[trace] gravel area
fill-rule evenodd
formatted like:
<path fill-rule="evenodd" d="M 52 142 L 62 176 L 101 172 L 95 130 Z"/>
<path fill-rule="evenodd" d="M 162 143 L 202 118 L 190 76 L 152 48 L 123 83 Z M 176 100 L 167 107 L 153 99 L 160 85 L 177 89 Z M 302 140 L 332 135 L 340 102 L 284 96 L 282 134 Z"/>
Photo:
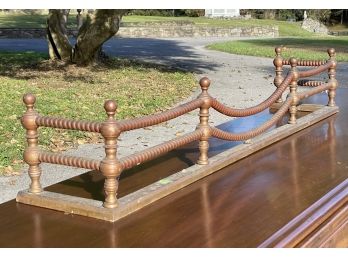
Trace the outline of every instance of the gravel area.
<path fill-rule="evenodd" d="M 113 39 L 105 45 L 105 51 L 111 55 L 129 57 L 164 64 L 195 72 L 198 81 L 201 77 L 206 76 L 212 81 L 209 91 L 211 95 L 230 107 L 244 108 L 255 105 L 268 97 L 276 89 L 273 85 L 274 70 L 271 58 L 265 58 L 233 55 L 205 49 L 205 45 L 216 41 L 229 40 L 224 39 Z M 118 145 L 118 156 L 122 157 L 174 138 L 178 135 L 193 131 L 198 123 L 198 110 L 162 124 L 143 129 L 122 133 Z M 42 164 L 43 173 L 41 180 L 44 187 L 86 172 L 86 170 L 49 164 Z M 20 176 L 0 177 L 0 184 L 1 190 L 0 203 L 13 199 L 19 190 L 27 189 L 29 182 L 25 166 Z M 64 153 L 72 155 L 100 159 L 104 156 L 103 144 L 85 144 Z M 0 51 L 8 46 L 15 47 L 17 42 L 21 49 L 25 46 L 27 50 L 46 51 L 45 41 L 32 40 L 32 49 L 29 43 L 23 40 L 11 40 L 5 41 L 1 40 Z M 223 123 L 231 119 L 212 110 L 210 121 L 213 126 Z M 338 79 L 341 83 L 347 81 L 348 65 L 345 63 L 340 66 Z M 200 88 L 184 102 L 194 99 L 200 92 Z M 347 83 L 341 86 L 347 87 Z"/>

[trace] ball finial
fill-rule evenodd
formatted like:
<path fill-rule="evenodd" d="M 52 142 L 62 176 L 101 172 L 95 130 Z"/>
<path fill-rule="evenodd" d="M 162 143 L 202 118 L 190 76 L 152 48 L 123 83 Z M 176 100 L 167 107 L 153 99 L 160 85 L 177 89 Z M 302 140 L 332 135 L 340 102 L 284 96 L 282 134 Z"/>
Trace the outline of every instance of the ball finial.
<path fill-rule="evenodd" d="M 289 61 L 291 66 L 292 67 L 296 67 L 297 65 L 297 59 L 293 57 L 291 57 Z"/>
<path fill-rule="evenodd" d="M 104 104 L 104 108 L 109 118 L 114 118 L 116 111 L 117 107 L 117 103 L 115 101 L 111 100 L 106 100 Z"/>
<path fill-rule="evenodd" d="M 336 53 L 334 48 L 331 48 L 327 49 L 327 51 L 329 55 L 331 58 L 335 56 Z"/>
<path fill-rule="evenodd" d="M 30 93 L 28 93 L 23 96 L 23 101 L 25 105 L 26 105 L 28 110 L 32 110 L 34 105 L 36 101 L 36 97 L 32 94 Z"/>
<path fill-rule="evenodd" d="M 200 79 L 199 83 L 202 90 L 203 91 L 209 90 L 207 89 L 209 88 L 211 81 L 206 77 L 204 77 Z"/>
<path fill-rule="evenodd" d="M 281 53 L 282 48 L 279 46 L 275 48 L 275 51 L 276 55 L 280 55 Z"/>

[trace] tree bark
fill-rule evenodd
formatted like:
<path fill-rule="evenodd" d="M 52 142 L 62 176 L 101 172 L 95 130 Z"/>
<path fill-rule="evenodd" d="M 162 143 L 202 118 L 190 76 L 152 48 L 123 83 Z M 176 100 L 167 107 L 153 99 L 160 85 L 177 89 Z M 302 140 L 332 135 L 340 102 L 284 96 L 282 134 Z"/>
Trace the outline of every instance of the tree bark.
<path fill-rule="evenodd" d="M 94 14 L 88 14 L 86 20 L 80 29 L 77 37 L 77 41 L 73 49 L 72 58 L 72 62 L 81 65 L 88 65 L 94 62 L 98 57 L 102 47 L 103 43 L 109 39 L 117 33 L 119 29 L 120 23 L 122 17 L 128 10 L 96 10 Z"/>
<path fill-rule="evenodd" d="M 67 32 L 67 28 L 66 26 L 69 13 L 69 10 L 65 9 L 49 9 L 49 15 L 47 21 L 47 35 L 50 59 L 56 59 L 66 61 L 70 61 L 71 57 L 72 48 L 68 39 Z"/>
<path fill-rule="evenodd" d="M 64 10 L 60 9 L 58 10 L 49 10 L 49 16 L 47 20 L 47 34 L 49 50 L 49 55 L 51 59 L 56 59 L 64 61 L 68 63 L 74 63 L 81 66 L 86 66 L 93 63 L 102 55 L 102 51 L 101 51 L 103 43 L 115 35 L 118 31 L 122 17 L 128 10 L 97 10 L 93 12 L 88 12 L 86 21 L 82 25 L 79 30 L 76 43 L 74 47 L 70 44 L 67 33 L 67 27 L 66 27 L 69 10 Z"/>

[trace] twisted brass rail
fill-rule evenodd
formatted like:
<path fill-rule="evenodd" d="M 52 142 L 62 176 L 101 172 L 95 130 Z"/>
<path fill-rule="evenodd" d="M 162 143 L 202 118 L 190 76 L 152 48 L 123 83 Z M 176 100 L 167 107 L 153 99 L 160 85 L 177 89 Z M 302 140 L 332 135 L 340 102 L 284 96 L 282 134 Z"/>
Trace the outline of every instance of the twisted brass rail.
<path fill-rule="evenodd" d="M 67 119 L 63 118 L 48 117 L 42 116 L 38 116 L 35 121 L 37 125 L 37 126 L 46 127 L 75 130 L 93 132 L 100 132 L 100 128 L 101 124 L 100 122 L 80 121 Z"/>
<path fill-rule="evenodd" d="M 316 87 L 323 84 L 324 83 L 323 81 L 319 81 L 305 80 L 299 80 L 298 83 L 299 86 L 314 87 Z"/>
<path fill-rule="evenodd" d="M 314 95 L 330 89 L 331 89 L 333 83 L 332 82 L 328 82 L 328 83 L 323 84 L 314 88 L 313 89 L 302 92 L 297 95 L 300 100 L 306 98 L 307 98 Z"/>
<path fill-rule="evenodd" d="M 249 139 L 261 134 L 265 131 L 270 128 L 278 122 L 284 115 L 288 110 L 293 99 L 291 95 L 283 104 L 279 109 L 272 117 L 272 118 L 263 124 L 261 126 L 250 131 L 238 133 L 229 133 L 216 128 L 211 128 L 212 132 L 212 136 L 216 137 L 220 139 L 232 141 L 240 141 Z M 325 83 L 311 90 L 306 91 L 298 94 L 297 96 L 300 100 L 304 98 L 307 98 L 311 96 L 324 91 L 330 89 L 332 83 Z"/>
<path fill-rule="evenodd" d="M 293 78 L 293 76 L 290 72 L 281 84 L 274 92 L 271 96 L 261 103 L 255 106 L 244 109 L 236 109 L 225 106 L 215 99 L 212 99 L 212 107 L 219 112 L 225 115 L 232 117 L 241 117 L 253 115 L 262 111 L 269 107 L 278 100 L 285 90 L 289 85 L 289 84 Z"/>
<path fill-rule="evenodd" d="M 120 159 L 120 164 L 121 162 L 122 169 L 128 169 L 140 164 L 141 163 L 155 158 L 172 150 L 187 144 L 196 140 L 200 139 L 203 133 L 204 132 L 199 129 L 195 131 L 178 138 L 174 139 L 153 147 L 144 150 L 140 152 Z"/>
<path fill-rule="evenodd" d="M 327 61 L 325 60 L 298 60 L 297 65 L 298 66 L 310 66 L 312 67 L 324 65 Z M 282 62 L 283 65 L 290 65 L 290 59 L 284 59 Z"/>
<path fill-rule="evenodd" d="M 299 71 L 299 78 L 309 77 L 312 76 L 317 75 L 325 71 L 326 71 L 334 65 L 333 62 L 329 61 L 323 65 L 311 70 L 303 71 Z"/>
<path fill-rule="evenodd" d="M 138 118 L 120 121 L 118 123 L 119 127 L 121 131 L 127 131 L 150 126 L 158 124 L 175 118 L 194 110 L 198 108 L 202 105 L 203 101 L 203 100 L 199 98 L 171 109 L 158 114 L 151 115 Z"/>
<path fill-rule="evenodd" d="M 71 166 L 81 168 L 92 170 L 99 170 L 100 165 L 100 161 L 98 160 L 89 159 L 81 157 L 69 156 L 64 155 L 56 153 L 52 153 L 40 151 L 38 155 L 38 158 L 40 162 L 42 162 L 54 164 L 58 164 L 67 166 Z"/>
<path fill-rule="evenodd" d="M 262 133 L 277 123 L 277 121 L 284 116 L 284 115 L 288 110 L 291 103 L 291 99 L 289 97 L 286 101 L 280 108 L 272 117 L 272 118 L 263 124 L 259 127 L 247 132 L 237 133 L 229 133 L 221 130 L 217 128 L 212 128 L 212 136 L 216 137 L 220 139 L 232 141 L 239 141 L 246 140 L 261 134 Z"/>

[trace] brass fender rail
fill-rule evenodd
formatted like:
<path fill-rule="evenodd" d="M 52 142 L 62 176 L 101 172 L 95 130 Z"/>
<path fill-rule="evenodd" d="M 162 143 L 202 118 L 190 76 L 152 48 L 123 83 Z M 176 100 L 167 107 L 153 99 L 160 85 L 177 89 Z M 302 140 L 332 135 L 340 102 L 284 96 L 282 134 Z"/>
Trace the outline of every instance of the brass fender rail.
<path fill-rule="evenodd" d="M 288 124 L 296 124 L 297 106 L 300 100 L 315 94 L 328 90 L 329 101 L 327 106 L 335 106 L 334 100 L 338 84 L 335 78 L 336 68 L 335 51 L 329 48 L 330 60 L 312 70 L 301 72 L 297 70 L 298 62 L 295 58 L 290 58 L 291 69 L 285 78 L 281 80 L 273 94 L 264 101 L 257 105 L 246 109 L 238 109 L 227 107 L 209 95 L 208 90 L 211 81 L 205 77 L 199 81 L 202 92 L 196 99 L 161 113 L 133 119 L 117 121 L 115 117 L 117 106 L 115 101 L 109 100 L 105 102 L 104 107 L 108 118 L 103 122 L 79 121 L 59 118 L 40 116 L 34 108 L 36 97 L 31 94 L 25 94 L 23 100 L 27 109 L 21 120 L 23 126 L 26 130 L 26 137 L 28 145 L 24 152 L 24 161 L 30 166 L 28 171 L 31 182 L 28 193 L 39 195 L 43 192 L 40 180 L 41 172 L 40 163 L 50 163 L 70 166 L 101 171 L 105 178 L 104 188 L 105 196 L 104 207 L 111 209 L 118 207 L 117 196 L 119 177 L 122 172 L 143 162 L 150 160 L 193 141 L 199 140 L 199 157 L 196 163 L 206 166 L 209 162 L 208 158 L 209 138 L 216 137 L 221 139 L 239 141 L 249 139 L 259 135 L 274 125 L 289 110 L 290 116 Z M 117 140 L 122 132 L 149 126 L 173 119 L 199 108 L 199 123 L 195 131 L 123 158 L 117 159 Z M 47 127 L 85 131 L 100 133 L 104 138 L 105 158 L 101 160 L 96 160 L 41 151 L 38 146 L 38 127 Z M 209 125 L 209 110 L 212 108 L 226 115 L 234 117 L 248 116 L 261 112 L 279 100 L 289 86 L 290 92 L 286 100 L 272 118 L 260 126 L 249 131 L 238 133 L 229 133 L 218 129 Z M 326 83 L 323 82 L 302 93 L 297 93 L 298 79 L 312 75 L 316 75 L 328 69 L 329 79 Z M 275 80 L 280 81 L 278 73 Z"/>
<path fill-rule="evenodd" d="M 335 59 L 336 53 L 334 48 L 326 49 L 330 59 L 326 60 L 297 60 L 297 66 L 310 67 L 316 67 L 318 68 L 307 71 L 302 71 L 298 73 L 300 78 L 312 76 L 316 75 L 328 69 L 332 68 L 336 68 L 336 61 Z M 291 65 L 291 58 L 285 59 L 281 56 L 283 48 L 279 46 L 275 48 L 275 57 L 273 63 L 275 68 L 275 72 L 274 85 L 278 88 L 284 80 L 283 74 L 282 76 L 284 66 Z M 315 87 L 320 85 L 321 83 L 318 81 L 303 80 L 299 80 L 298 83 L 299 86 L 311 87 Z M 277 101 L 277 103 L 281 103 L 283 101 L 281 97 Z"/>

